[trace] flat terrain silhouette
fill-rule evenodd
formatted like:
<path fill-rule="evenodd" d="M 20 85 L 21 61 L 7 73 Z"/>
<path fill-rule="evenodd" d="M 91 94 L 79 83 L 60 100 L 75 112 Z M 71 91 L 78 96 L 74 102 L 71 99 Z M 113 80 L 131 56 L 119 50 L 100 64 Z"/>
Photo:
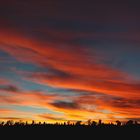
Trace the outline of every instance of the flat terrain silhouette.
<path fill-rule="evenodd" d="M 89 120 L 88 119 L 87 124 L 83 124 L 82 121 L 78 121 L 74 123 L 68 122 L 51 124 L 44 122 L 35 123 L 35 121 L 32 121 L 32 123 L 28 124 L 28 122 L 15 122 L 11 120 L 5 122 L 4 121 L 0 123 L 0 134 L 5 136 L 9 136 L 13 138 L 12 139 L 18 138 L 22 138 L 23 137 L 27 139 L 28 137 L 42 139 L 43 137 L 51 139 L 63 139 L 61 138 L 68 139 L 82 139 L 80 138 L 89 139 L 89 138 L 92 139 L 103 137 L 110 138 L 115 138 L 119 139 L 123 137 L 125 138 L 128 137 L 132 139 L 139 138 L 140 128 L 140 124 L 136 121 L 130 120 L 125 123 L 121 123 L 118 119 L 115 123 L 110 123 L 106 124 L 104 123 L 100 120 L 97 122 Z M 20 137 L 17 136 L 20 135 Z"/>

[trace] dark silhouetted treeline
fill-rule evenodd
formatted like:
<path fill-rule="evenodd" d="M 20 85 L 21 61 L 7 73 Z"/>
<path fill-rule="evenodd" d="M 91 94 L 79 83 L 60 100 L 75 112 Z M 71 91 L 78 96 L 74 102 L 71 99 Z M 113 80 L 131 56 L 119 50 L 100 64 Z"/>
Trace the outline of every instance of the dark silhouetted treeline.
<path fill-rule="evenodd" d="M 5 138 L 3 139 L 9 139 L 14 139 L 12 140 L 19 139 L 17 140 L 24 139 L 32 139 L 44 140 L 46 139 L 51 140 L 55 139 L 58 140 L 66 139 L 64 140 L 71 139 L 69 140 L 81 139 L 88 140 L 93 139 L 97 140 L 102 139 L 108 139 L 110 138 L 111 140 L 118 139 L 116 140 L 123 139 L 121 138 L 126 139 L 130 138 L 131 140 L 140 139 L 140 124 L 136 121 L 130 120 L 124 123 L 123 121 L 123 123 L 118 120 L 116 122 L 107 124 L 103 122 L 100 120 L 96 122 L 97 121 L 88 120 L 86 123 L 81 121 L 73 122 L 75 123 L 68 121 L 69 122 L 60 123 L 56 122 L 55 124 L 52 124 L 44 122 L 40 122 L 36 123 L 35 121 L 32 121 L 32 123 L 24 122 L 21 121 L 15 122 L 12 120 L 11 120 L 4 122 L 5 121 L 0 122 L 0 136 Z"/>
<path fill-rule="evenodd" d="M 130 120 L 124 123 L 124 121 L 122 124 L 122 122 L 118 120 L 114 123 L 105 123 L 101 121 L 103 120 L 99 120 L 98 122 L 90 120 L 87 120 L 89 121 L 83 123 L 82 121 L 72 122 L 68 121 L 63 123 L 59 123 L 57 122 L 53 124 L 44 122 L 40 122 L 36 123 L 33 119 L 32 123 L 28 123 L 26 120 L 26 122 L 18 121 L 9 120 L 5 122 L 4 121 L 0 122 L 0 127 L 80 127 L 91 128 L 89 127 L 95 128 L 112 127 L 116 128 L 125 127 L 139 127 L 140 129 L 140 124 L 136 121 Z"/>

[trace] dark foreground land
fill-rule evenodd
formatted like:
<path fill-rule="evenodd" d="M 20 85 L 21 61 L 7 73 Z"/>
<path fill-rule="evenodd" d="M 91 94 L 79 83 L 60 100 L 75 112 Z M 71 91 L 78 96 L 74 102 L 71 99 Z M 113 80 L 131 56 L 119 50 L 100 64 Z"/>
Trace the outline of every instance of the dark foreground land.
<path fill-rule="evenodd" d="M 35 138 L 40 140 L 44 139 L 43 140 L 47 139 L 50 140 L 57 139 L 55 140 L 63 139 L 68 140 L 83 139 L 87 140 L 91 139 L 96 140 L 101 138 L 104 139 L 112 139 L 112 140 L 116 139 L 120 140 L 121 139 L 130 139 L 135 140 L 135 139 L 139 140 L 140 138 L 140 124 L 136 124 L 120 125 L 109 124 L 91 125 L 69 125 L 59 124 L 55 125 L 49 124 L 32 124 L 28 125 L 24 124 L 17 124 L 12 125 L 1 125 L 0 128 L 0 135 L 4 140 L 7 139 L 28 139 L 33 139 Z"/>

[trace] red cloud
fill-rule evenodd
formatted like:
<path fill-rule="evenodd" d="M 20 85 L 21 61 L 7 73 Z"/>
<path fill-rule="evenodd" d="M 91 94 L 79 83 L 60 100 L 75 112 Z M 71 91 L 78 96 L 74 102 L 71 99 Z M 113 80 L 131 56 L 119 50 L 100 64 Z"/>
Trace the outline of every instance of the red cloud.
<path fill-rule="evenodd" d="M 9 84 L 11 82 L 9 80 L 0 78 L 0 84 L 3 85 Z"/>
<path fill-rule="evenodd" d="M 140 92 L 140 84 L 138 83 L 131 84 L 128 80 L 132 81 L 132 76 L 126 73 L 116 69 L 112 68 L 109 66 L 101 63 L 104 57 L 96 54 L 96 52 L 91 53 L 82 46 L 82 47 L 64 44 L 60 44 L 42 41 L 29 38 L 20 34 L 16 32 L 1 30 L 0 35 L 0 49 L 8 53 L 14 57 L 18 60 L 27 63 L 31 63 L 35 65 L 39 66 L 48 70 L 47 72 L 24 72 L 20 73 L 23 77 L 27 79 L 44 85 L 48 85 L 59 88 L 82 90 L 90 92 L 95 92 L 100 95 L 101 93 L 107 95 L 124 98 L 127 99 L 119 104 L 127 103 L 125 102 L 130 99 L 136 100 L 140 98 L 139 94 Z M 59 111 L 64 113 L 69 116 L 72 116 L 73 111 L 75 116 L 80 115 L 82 116 L 83 112 L 85 113 L 84 118 L 86 118 L 93 113 L 88 110 L 84 109 L 80 110 L 76 113 L 72 108 L 68 107 L 68 103 L 63 107 L 64 103 L 61 107 L 55 104 L 51 104 L 49 103 L 61 98 L 53 95 L 45 95 L 41 93 L 23 93 L 22 96 L 18 93 L 14 93 L 11 97 L 7 96 L 1 96 L 0 101 L 1 104 L 14 104 L 32 106 L 48 107 L 49 108 L 59 112 Z M 87 102 L 81 99 L 76 101 L 77 104 L 84 104 L 85 106 L 89 104 L 94 104 L 99 106 L 102 111 L 105 108 L 114 112 L 120 112 L 120 117 L 132 111 L 133 106 L 123 109 L 124 107 L 121 106 L 113 100 L 106 102 L 102 99 L 98 100 L 96 99 L 94 103 L 85 95 Z M 103 117 L 104 112 L 96 112 L 95 114 Z M 135 113 L 140 109 L 135 107 Z M 133 103 L 128 103 L 130 105 Z"/>
<path fill-rule="evenodd" d="M 138 96 L 139 90 L 139 84 L 135 85 L 133 85 L 123 81 L 128 80 L 129 75 L 122 72 L 118 70 L 112 68 L 106 65 L 97 63 L 100 58 L 93 54 L 90 59 L 89 56 L 90 56 L 87 50 L 85 52 L 85 49 L 81 49 L 77 46 L 70 46 L 68 45 L 64 47 L 62 46 L 66 44 L 59 44 L 43 42 L 31 39 L 26 39 L 28 38 L 18 35 L 13 35 L 9 33 L 5 32 L 3 34 L 3 31 L 0 35 L 1 39 L 0 40 L 4 45 L 0 48 L 3 50 L 9 53 L 16 58 L 21 61 L 35 64 L 44 67 L 59 70 L 57 71 L 62 71 L 62 73 L 67 73 L 73 76 L 70 76 L 67 78 L 57 75 L 49 74 L 44 77 L 44 74 L 34 74 L 35 78 L 40 80 L 40 83 L 45 84 L 49 84 L 49 85 L 58 87 L 76 89 L 80 89 L 99 92 L 105 93 L 118 96 Z M 26 58 L 25 56 L 26 53 Z"/>
<path fill-rule="evenodd" d="M 46 107 L 49 103 L 50 102 L 54 101 L 55 100 L 61 98 L 59 99 L 63 98 L 56 95 L 46 95 L 42 93 L 36 92 L 31 92 L 33 93 L 29 92 L 30 93 L 26 92 L 14 92 L 14 93 L 9 95 L 9 94 L 4 95 L 0 95 L 0 104 L 3 105 L 14 105 L 29 106 L 44 107 Z"/>
<path fill-rule="evenodd" d="M 44 42 L 26 38 L 26 37 L 6 31 L 2 31 L 0 35 L 0 42 L 4 44 L 1 47 L 1 49 L 7 52 L 21 61 L 35 64 L 43 67 L 50 68 L 63 73 L 67 73 L 71 76 L 67 77 L 63 77 L 63 75 L 52 74 L 48 74 L 38 73 L 33 74 L 34 80 L 35 79 L 42 84 L 49 84 L 49 85 L 63 88 L 78 89 L 86 90 L 90 91 L 94 91 L 117 96 L 121 96 L 139 97 L 139 90 L 140 92 L 139 84 L 131 84 L 126 82 L 126 80 L 132 80 L 128 74 L 112 68 L 106 65 L 97 63 L 100 58 L 99 56 L 92 54 L 92 57 L 87 50 L 81 49 L 77 46 L 72 46 L 64 44 L 59 44 Z M 65 45 L 65 47 L 62 46 Z M 26 58 L 25 56 L 26 53 Z"/>
<path fill-rule="evenodd" d="M 111 71 L 110 69 L 110 74 L 111 76 L 106 75 L 106 76 L 103 74 L 108 73 L 107 71 L 101 72 L 99 77 L 98 74 L 96 78 L 88 73 L 85 75 L 80 74 L 80 77 L 77 72 L 77 74 L 73 73 L 65 74 L 65 73 L 60 75 L 55 74 L 39 73 L 30 73 L 31 77 L 28 79 L 41 84 L 48 85 L 55 87 L 61 88 L 72 89 L 90 91 L 95 92 L 112 95 L 115 96 L 127 98 L 131 98 L 136 99 L 134 98 L 139 98 L 140 84 L 138 83 L 134 84 L 128 83 L 125 81 L 110 80 L 110 79 L 115 77 L 116 75 L 112 73 L 111 75 Z M 95 72 L 94 74 L 96 74 L 96 69 Z M 123 77 L 120 73 L 119 77 L 120 75 Z"/>

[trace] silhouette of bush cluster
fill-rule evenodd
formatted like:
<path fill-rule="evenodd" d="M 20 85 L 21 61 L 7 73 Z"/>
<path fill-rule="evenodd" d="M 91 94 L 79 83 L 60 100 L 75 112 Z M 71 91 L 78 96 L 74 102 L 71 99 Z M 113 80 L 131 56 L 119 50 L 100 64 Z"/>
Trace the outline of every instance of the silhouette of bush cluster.
<path fill-rule="evenodd" d="M 129 126 L 133 127 L 131 126 L 136 127 L 140 127 L 140 124 L 136 121 L 130 120 L 125 123 L 122 123 L 122 122 L 118 120 L 114 123 L 105 123 L 101 121 L 103 120 L 99 120 L 98 122 L 90 120 L 88 120 L 86 124 L 81 121 L 76 121 L 78 122 L 73 123 L 69 121 L 63 123 L 59 123 L 57 122 L 53 124 L 48 123 L 44 122 L 42 122 L 36 123 L 33 119 L 32 123 L 28 123 L 27 121 L 25 122 L 20 121 L 16 122 L 18 121 L 14 122 L 13 120 L 9 120 L 5 122 L 4 121 L 0 122 L 0 127 L 4 127 L 9 126 L 7 127 L 11 126 L 9 127 L 14 126 L 33 126 L 31 127 L 36 126 L 45 126 L 43 127 L 52 126 L 69 126 L 76 127 L 74 126 L 90 127 L 129 127 Z"/>

